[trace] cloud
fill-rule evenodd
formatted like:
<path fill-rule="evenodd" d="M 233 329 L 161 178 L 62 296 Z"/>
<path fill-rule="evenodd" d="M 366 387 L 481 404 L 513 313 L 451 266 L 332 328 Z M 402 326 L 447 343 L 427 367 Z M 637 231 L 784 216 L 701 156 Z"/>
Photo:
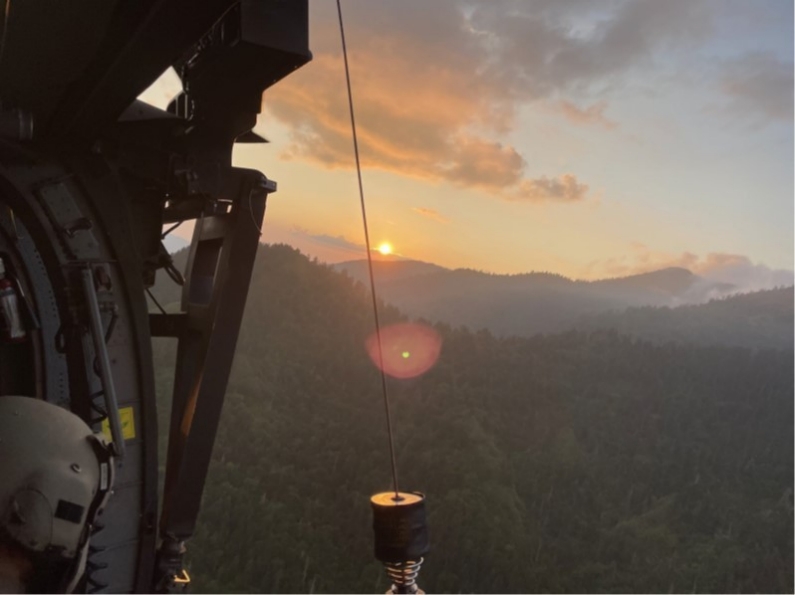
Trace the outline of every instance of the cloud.
<path fill-rule="evenodd" d="M 330 248 L 336 251 L 342 251 L 361 256 L 366 255 L 366 249 L 364 244 L 351 241 L 340 235 L 335 236 L 321 233 L 313 233 L 295 225 L 290 231 L 290 235 L 303 243 L 308 242 L 326 248 Z"/>
<path fill-rule="evenodd" d="M 694 266 L 694 272 L 711 280 L 719 282 L 732 284 L 744 291 L 753 291 L 781 286 L 791 286 L 795 281 L 795 274 L 792 270 L 780 269 L 773 269 L 761 263 L 754 264 L 747 256 L 742 255 L 719 253 L 710 253 Z"/>
<path fill-rule="evenodd" d="M 756 115 L 771 119 L 789 121 L 793 120 L 793 62 L 779 59 L 768 53 L 756 53 L 743 56 L 725 64 L 720 82 L 721 89 L 729 101 L 729 108 L 735 113 Z"/>
<path fill-rule="evenodd" d="M 493 76 L 527 98 L 555 95 L 576 90 L 582 92 L 595 85 L 609 84 L 630 71 L 653 64 L 656 52 L 675 46 L 690 46 L 702 40 L 710 29 L 713 16 L 703 2 L 641 0 L 633 2 L 577 2 L 561 8 L 559 2 L 482 2 L 475 9 L 472 20 L 477 28 L 490 37 L 494 50 L 489 65 Z"/>
<path fill-rule="evenodd" d="M 460 185 L 493 190 L 512 187 L 521 183 L 525 162 L 521 155 L 512 147 L 471 137 L 460 139 L 456 144 L 452 157 L 452 163 L 448 166 L 440 165 L 440 171 L 447 180 Z"/>
<path fill-rule="evenodd" d="M 437 211 L 433 209 L 421 207 L 413 207 L 412 210 L 417 213 L 423 216 L 434 220 L 440 223 L 447 224 L 450 220 L 442 215 Z"/>
<path fill-rule="evenodd" d="M 262 242 L 270 244 L 287 244 L 310 256 L 315 257 L 324 262 L 338 262 L 366 258 L 366 250 L 363 244 L 349 239 L 344 236 L 315 232 L 296 226 L 286 226 L 271 222 L 266 218 L 263 228 Z"/>
<path fill-rule="evenodd" d="M 755 263 L 747 256 L 738 254 L 713 252 L 702 256 L 686 251 L 676 254 L 653 251 L 640 242 L 631 242 L 631 254 L 615 258 L 593 261 L 586 266 L 585 276 L 591 279 L 634 275 L 672 267 L 684 268 L 712 283 L 728 284 L 733 287 L 725 291 L 729 293 L 756 291 L 795 284 L 795 271 L 783 269 L 775 269 L 761 263 Z"/>
<path fill-rule="evenodd" d="M 576 177 L 571 174 L 565 174 L 557 178 L 550 178 L 542 177 L 535 179 L 528 179 L 522 180 L 513 196 L 515 200 L 534 202 L 547 202 L 568 203 L 581 201 L 585 199 L 588 190 L 588 186 L 577 181 Z"/>
<path fill-rule="evenodd" d="M 581 186 L 567 186 L 575 193 L 559 194 L 560 186 L 548 187 L 542 178 L 527 177 L 527 162 L 516 147 L 496 141 L 514 128 L 518 107 L 540 100 L 558 105 L 561 115 L 576 124 L 611 127 L 617 124 L 605 117 L 606 102 L 590 99 L 628 73 L 652 62 L 656 51 L 675 45 L 684 48 L 702 38 L 709 27 L 710 14 L 702 4 L 683 0 L 623 2 L 496 1 L 468 3 L 447 0 L 390 2 L 362 1 L 345 3 L 345 15 L 361 154 L 365 166 L 432 181 L 479 189 L 501 197 L 523 195 L 537 200 L 571 200 Z M 352 152 L 338 31 L 333 3 L 311 3 L 311 39 L 315 60 L 265 93 L 265 110 L 293 130 L 292 143 L 283 155 L 288 158 L 310 160 L 329 168 L 352 167 Z M 562 180 L 561 172 L 546 172 L 551 180 Z"/>

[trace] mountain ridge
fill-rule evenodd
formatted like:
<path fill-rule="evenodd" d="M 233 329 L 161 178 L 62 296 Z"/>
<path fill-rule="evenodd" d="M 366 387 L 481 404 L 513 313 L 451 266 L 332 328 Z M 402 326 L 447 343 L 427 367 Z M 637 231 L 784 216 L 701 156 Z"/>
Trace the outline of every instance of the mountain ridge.
<path fill-rule="evenodd" d="M 578 279 L 550 271 L 533 270 L 519 273 L 499 273 L 464 267 L 451 268 L 429 262 L 410 259 L 392 260 L 386 260 L 378 259 L 373 261 L 374 274 L 393 274 L 388 269 L 402 269 L 400 277 L 412 276 L 432 272 L 460 272 L 471 273 L 488 277 L 514 278 L 533 277 L 553 277 L 576 283 L 604 283 L 627 280 L 653 279 L 674 274 L 686 275 L 695 278 L 699 277 L 684 267 L 665 267 L 642 273 L 596 279 Z M 345 271 L 358 280 L 364 280 L 367 273 L 367 259 L 358 259 L 329 264 L 333 269 Z"/>
<path fill-rule="evenodd" d="M 616 330 L 624 334 L 659 343 L 670 341 L 700 345 L 729 345 L 759 348 L 792 348 L 793 306 L 792 288 L 736 294 L 698 304 L 681 303 L 683 282 L 693 275 L 685 269 L 671 268 L 641 275 L 594 282 L 572 280 L 554 273 L 532 273 L 506 276 L 496 288 L 488 283 L 472 286 L 471 279 L 482 280 L 490 275 L 467 269 L 445 269 L 434 264 L 409 261 L 393 261 L 384 266 L 376 265 L 378 296 L 386 304 L 394 305 L 408 316 L 477 330 L 486 328 L 499 336 L 530 336 L 579 330 Z M 152 292 L 165 308 L 179 300 L 180 288 L 168 280 L 157 284 Z M 316 263 L 335 275 L 358 281 L 355 276 L 335 265 Z M 174 254 L 175 265 L 183 270 L 187 259 L 187 249 Z M 257 261 L 254 272 L 268 264 Z M 367 261 L 354 261 L 360 270 Z M 366 276 L 361 281 L 363 291 L 368 285 Z M 392 277 L 385 281 L 383 275 L 384 270 Z M 426 273 L 407 277 L 400 276 L 419 272 Z M 158 279 L 168 278 L 161 272 Z M 277 284 L 285 281 L 275 278 Z"/>
<path fill-rule="evenodd" d="M 372 262 L 379 296 L 411 316 L 441 321 L 454 325 L 464 325 L 474 329 L 485 328 L 501 336 L 515 335 L 528 336 L 538 333 L 560 332 L 573 328 L 575 321 L 586 315 L 641 306 L 667 306 L 705 301 L 709 297 L 731 291 L 731 286 L 711 282 L 683 268 L 671 267 L 641 274 L 598 280 L 575 280 L 556 273 L 537 271 L 511 275 L 486 273 L 470 269 L 449 269 L 428 263 L 410 261 Z M 356 280 L 367 283 L 368 275 L 367 261 L 349 261 L 331 266 Z"/>

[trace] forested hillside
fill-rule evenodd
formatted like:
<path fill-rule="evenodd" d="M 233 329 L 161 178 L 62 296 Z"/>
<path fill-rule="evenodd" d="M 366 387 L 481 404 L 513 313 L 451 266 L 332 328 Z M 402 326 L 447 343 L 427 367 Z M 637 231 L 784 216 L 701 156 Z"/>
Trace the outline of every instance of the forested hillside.
<path fill-rule="evenodd" d="M 713 300 L 706 304 L 681 306 L 676 308 L 656 307 L 630 308 L 622 312 L 607 312 L 583 317 L 575 324 L 581 330 L 614 329 L 621 333 L 661 342 L 673 341 L 706 345 L 735 345 L 759 348 L 773 347 L 784 349 L 793 347 L 793 337 L 795 298 L 793 287 L 789 287 L 744 294 Z"/>
<path fill-rule="evenodd" d="M 667 306 L 705 301 L 709 295 L 718 295 L 731 290 L 731 286 L 708 281 L 682 268 L 670 268 L 626 277 L 593 281 L 573 280 L 557 274 L 539 272 L 511 275 L 492 274 L 466 269 L 449 270 L 426 263 L 411 261 L 376 261 L 374 268 L 381 298 L 410 315 L 477 330 L 483 328 L 502 336 L 531 336 L 538 333 L 560 332 L 572 329 L 579 318 L 588 315 L 640 306 Z M 333 266 L 360 281 L 365 281 L 367 272 L 366 261 L 351 261 Z"/>
<path fill-rule="evenodd" d="M 607 331 L 577 332 L 529 338 L 502 338 L 436 324 L 444 342 L 439 363 L 421 379 L 391 382 L 401 488 L 427 493 L 432 547 L 420 581 L 431 592 L 793 592 L 793 351 L 652 344 Z M 282 245 L 260 249 L 197 532 L 188 549 L 195 590 L 206 592 L 383 592 L 387 586 L 381 567 L 373 560 L 369 495 L 389 487 L 389 467 L 377 373 L 363 347 L 373 325 L 364 287 Z M 169 394 L 171 349 L 161 339 L 156 346 L 158 391 Z M 401 318 L 396 309 L 383 309 L 385 323 Z M 176 295 L 160 288 L 161 299 Z"/>

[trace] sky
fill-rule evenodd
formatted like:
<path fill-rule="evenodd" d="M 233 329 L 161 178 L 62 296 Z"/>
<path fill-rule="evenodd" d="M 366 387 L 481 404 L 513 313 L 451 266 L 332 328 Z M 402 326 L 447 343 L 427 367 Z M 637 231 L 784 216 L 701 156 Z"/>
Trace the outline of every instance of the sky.
<path fill-rule="evenodd" d="M 501 273 L 549 271 L 584 279 L 620 276 L 681 265 L 698 274 L 755 288 L 793 283 L 793 3 L 786 0 L 485 0 L 481 1 L 425 0 L 342 0 L 371 237 L 375 245 L 388 241 L 401 257 Z M 234 163 L 257 169 L 278 182 L 278 192 L 269 197 L 263 241 L 288 243 L 329 263 L 365 256 L 335 0 L 310 0 L 310 42 L 314 60 L 266 91 L 256 131 L 271 141 L 264 145 L 238 145 Z M 174 74 L 165 75 L 141 97 L 161 106 L 180 88 Z"/>

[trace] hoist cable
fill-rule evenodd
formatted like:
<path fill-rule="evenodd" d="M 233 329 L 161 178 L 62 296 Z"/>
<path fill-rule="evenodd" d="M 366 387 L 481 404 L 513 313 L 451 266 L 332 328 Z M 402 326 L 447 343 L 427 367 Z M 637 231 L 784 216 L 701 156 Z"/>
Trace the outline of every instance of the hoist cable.
<path fill-rule="evenodd" d="M 372 260 L 372 253 L 370 241 L 363 186 L 356 125 L 348 59 L 341 4 L 341 0 L 336 0 L 346 80 L 348 101 L 358 186 L 367 257 L 369 280 L 371 293 L 377 348 L 378 360 L 386 418 L 393 485 L 396 500 L 399 499 L 398 479 L 392 427 L 386 375 L 384 368 L 382 341 Z"/>

